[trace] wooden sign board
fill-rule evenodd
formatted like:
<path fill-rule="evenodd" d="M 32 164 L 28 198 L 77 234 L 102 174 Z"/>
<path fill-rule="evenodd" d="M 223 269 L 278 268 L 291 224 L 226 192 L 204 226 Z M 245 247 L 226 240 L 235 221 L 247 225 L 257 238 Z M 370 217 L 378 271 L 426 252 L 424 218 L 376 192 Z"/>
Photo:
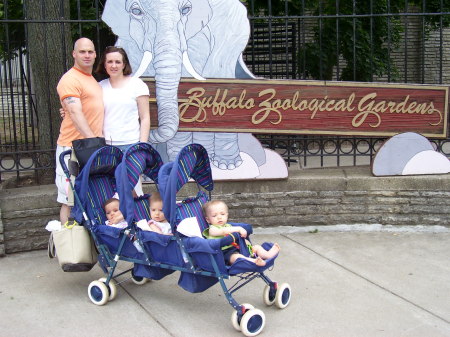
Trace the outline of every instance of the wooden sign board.
<path fill-rule="evenodd" d="M 204 81 L 189 79 L 181 79 L 178 94 L 180 118 L 179 131 L 245 132 L 252 133 L 356 135 L 367 136 L 390 136 L 404 132 L 415 132 L 427 137 L 447 137 L 449 86 L 412 85 L 400 84 L 345 82 L 319 82 L 315 81 L 212 79 Z M 150 88 L 151 120 L 152 128 L 157 127 L 157 109 L 155 95 L 155 87 L 153 79 L 144 78 Z"/>

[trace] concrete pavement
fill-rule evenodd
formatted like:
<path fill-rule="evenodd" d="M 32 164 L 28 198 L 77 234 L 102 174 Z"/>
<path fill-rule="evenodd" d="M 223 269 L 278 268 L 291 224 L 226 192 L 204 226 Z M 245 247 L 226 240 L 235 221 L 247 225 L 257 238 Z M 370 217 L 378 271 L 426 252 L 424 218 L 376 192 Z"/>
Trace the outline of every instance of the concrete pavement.
<path fill-rule="evenodd" d="M 250 303 L 265 312 L 266 325 L 260 336 L 345 337 L 359 336 L 370 337 L 432 337 L 450 336 L 450 229 L 439 231 L 324 231 L 320 229 L 316 233 L 284 229 L 254 230 L 253 242 L 271 241 L 280 243 L 282 250 L 273 270 L 266 273 L 274 281 L 290 283 L 293 295 L 290 305 L 282 310 L 275 307 L 266 307 L 262 299 L 264 283 L 260 280 L 255 280 L 233 295 L 239 303 Z M 179 272 L 158 281 L 152 281 L 140 287 L 122 276 L 123 282 L 119 285 L 117 298 L 103 306 L 97 306 L 91 303 L 87 295 L 89 282 L 104 276 L 98 266 L 88 273 L 63 273 L 56 260 L 48 259 L 45 250 L 9 255 L 0 259 L 0 335 L 5 337 L 76 336 L 90 337 L 143 336 L 209 336 L 244 336 L 232 327 L 230 320 L 232 309 L 227 302 L 219 284 L 202 293 L 190 294 L 177 285 Z"/>

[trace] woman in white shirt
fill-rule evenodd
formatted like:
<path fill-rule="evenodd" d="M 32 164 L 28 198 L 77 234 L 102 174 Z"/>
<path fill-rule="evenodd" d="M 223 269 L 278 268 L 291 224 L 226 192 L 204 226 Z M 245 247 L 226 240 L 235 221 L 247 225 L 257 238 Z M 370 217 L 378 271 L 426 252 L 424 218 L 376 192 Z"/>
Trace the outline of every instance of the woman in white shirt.
<path fill-rule="evenodd" d="M 150 130 L 149 89 L 147 85 L 139 78 L 131 76 L 132 70 L 128 57 L 124 49 L 119 47 L 111 46 L 106 48 L 96 69 L 97 74 L 107 76 L 107 78 L 98 83 L 103 89 L 103 98 L 105 111 L 103 131 L 105 139 L 108 144 L 121 148 L 123 152 L 128 146 L 137 142 L 147 142 Z"/>
<path fill-rule="evenodd" d="M 131 76 L 132 70 L 128 57 L 124 49 L 119 47 L 111 46 L 106 48 L 96 69 L 96 73 L 108 77 L 99 83 L 103 90 L 104 114 L 105 112 L 103 130 L 104 136 L 107 144 L 118 147 L 124 152 L 132 144 L 139 142 L 148 142 L 150 127 L 149 88 L 141 79 Z M 136 195 L 143 195 L 141 180 L 135 187 Z"/>

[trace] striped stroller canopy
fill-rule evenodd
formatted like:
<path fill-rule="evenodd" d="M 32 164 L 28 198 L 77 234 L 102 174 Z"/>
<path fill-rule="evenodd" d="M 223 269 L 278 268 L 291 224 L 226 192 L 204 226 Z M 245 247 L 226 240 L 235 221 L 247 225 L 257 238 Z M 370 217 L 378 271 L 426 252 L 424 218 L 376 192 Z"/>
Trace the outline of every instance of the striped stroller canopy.
<path fill-rule="evenodd" d="M 115 171 L 122 160 L 122 153 L 119 148 L 112 146 L 104 146 L 92 154 L 92 155 L 78 176 L 76 177 L 74 190 L 80 200 L 81 206 L 75 203 L 71 213 L 75 220 L 79 223 L 81 223 L 83 219 L 83 211 L 89 209 L 88 204 L 89 181 L 93 176 L 106 177 L 102 180 L 108 181 L 110 177 L 114 180 Z M 99 193 L 106 194 L 112 194 L 108 191 L 103 190 L 107 188 L 112 190 L 111 187 L 104 184 L 98 184 Z"/>
<path fill-rule="evenodd" d="M 133 187 L 138 183 L 139 175 L 144 174 L 157 183 L 158 177 L 158 172 L 163 163 L 159 154 L 150 144 L 146 143 L 137 143 L 127 148 L 124 155 L 123 161 L 127 168 L 127 176 L 131 187 Z"/>
<path fill-rule="evenodd" d="M 133 221 L 135 205 L 132 192 L 139 179 L 140 174 L 144 174 L 154 181 L 156 184 L 158 181 L 158 173 L 160 168 L 163 164 L 162 160 L 158 152 L 148 143 L 136 143 L 127 148 L 125 152 L 121 163 L 118 167 L 116 173 L 117 190 L 120 197 L 120 209 L 124 216 L 124 217 L 129 224 Z"/>
<path fill-rule="evenodd" d="M 163 200 L 163 212 L 171 224 L 175 224 L 176 218 L 176 194 L 191 178 L 200 186 L 208 191 L 212 191 L 214 187 L 211 168 L 208 154 L 205 148 L 199 144 L 191 144 L 184 147 L 179 153 L 175 161 L 163 165 L 159 172 L 158 178 L 159 190 Z"/>

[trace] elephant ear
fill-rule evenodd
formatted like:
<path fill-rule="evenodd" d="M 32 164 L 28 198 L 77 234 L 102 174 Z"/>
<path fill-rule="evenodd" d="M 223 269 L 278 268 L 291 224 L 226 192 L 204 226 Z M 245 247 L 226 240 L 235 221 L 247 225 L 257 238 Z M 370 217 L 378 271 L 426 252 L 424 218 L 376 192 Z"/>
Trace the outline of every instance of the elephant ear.
<path fill-rule="evenodd" d="M 187 19 L 185 30 L 186 40 L 188 40 L 195 35 L 200 31 L 207 25 L 210 20 L 212 16 L 212 9 L 210 5 L 208 0 L 191 0 L 192 9 Z"/>
<path fill-rule="evenodd" d="M 129 30 L 129 20 L 125 19 L 129 17 L 129 13 L 125 10 L 125 3 L 122 1 L 112 0 L 108 0 L 105 5 L 104 10 L 102 14 L 102 20 L 111 28 L 115 35 L 124 38 L 130 39 Z"/>

